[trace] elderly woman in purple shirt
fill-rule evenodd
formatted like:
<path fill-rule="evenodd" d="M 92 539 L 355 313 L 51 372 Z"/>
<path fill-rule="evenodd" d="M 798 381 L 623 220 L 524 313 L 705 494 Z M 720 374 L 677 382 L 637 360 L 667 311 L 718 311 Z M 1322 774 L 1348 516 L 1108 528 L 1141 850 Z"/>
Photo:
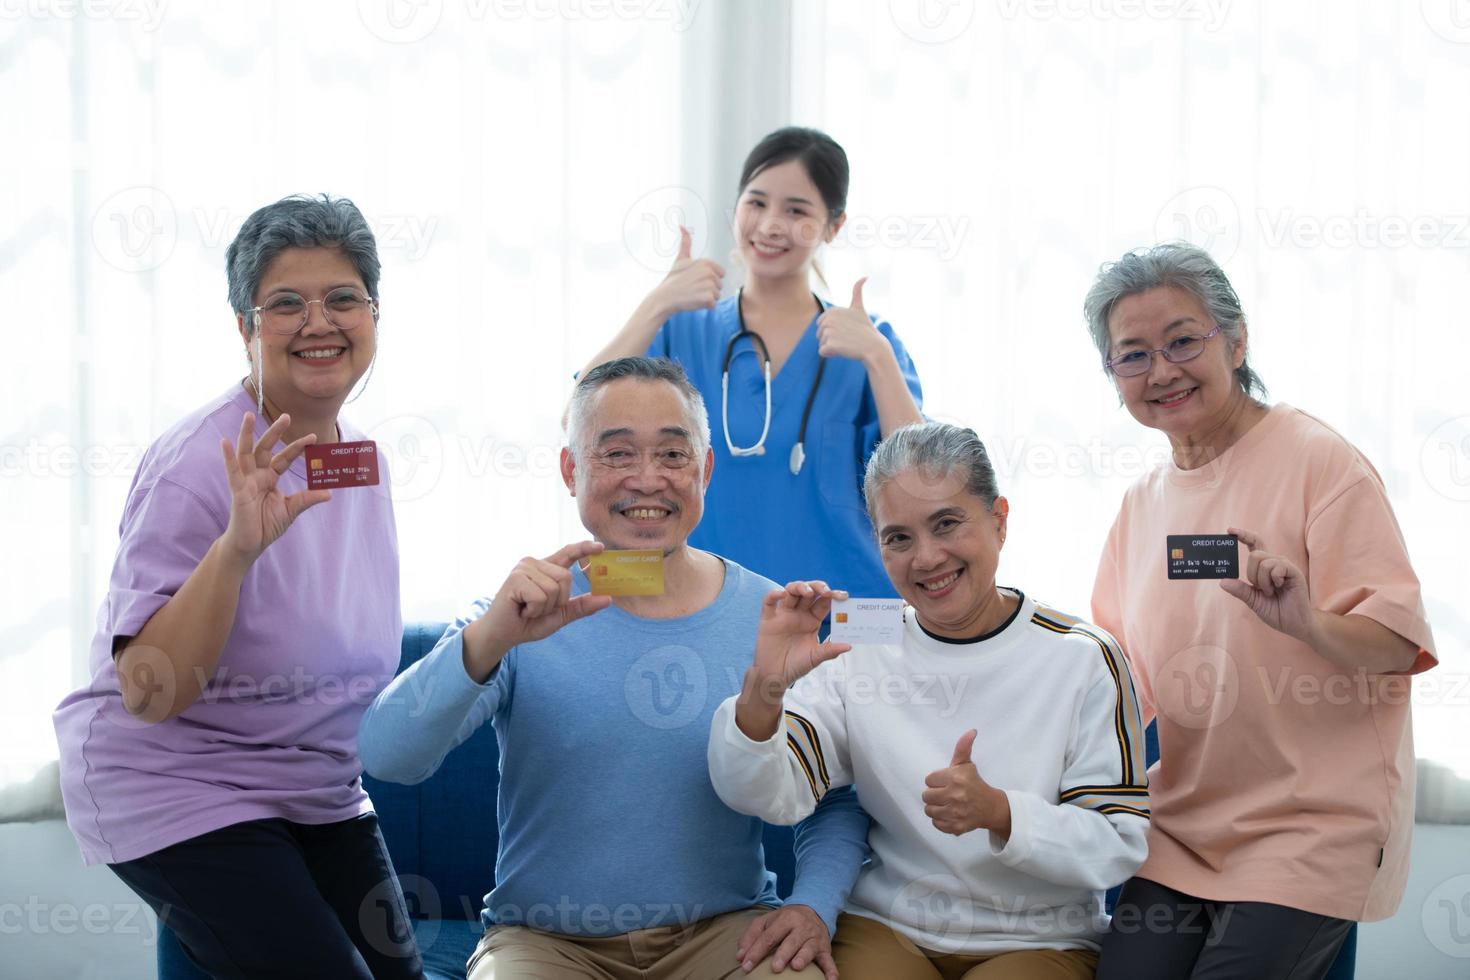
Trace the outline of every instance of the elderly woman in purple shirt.
<path fill-rule="evenodd" d="M 171 427 L 148 450 L 133 481 L 120 524 L 120 542 L 91 651 L 91 683 L 65 698 L 55 713 L 68 821 L 88 864 L 105 863 L 158 913 L 196 963 L 215 977 L 420 977 L 422 964 L 399 887 L 362 782 L 356 737 L 360 716 L 396 671 L 401 633 L 398 551 L 385 462 L 377 486 L 308 490 L 306 447 L 364 439 L 338 412 L 376 357 L 379 264 L 373 232 L 350 200 L 289 197 L 250 215 L 227 252 L 229 293 L 250 374 Z"/>

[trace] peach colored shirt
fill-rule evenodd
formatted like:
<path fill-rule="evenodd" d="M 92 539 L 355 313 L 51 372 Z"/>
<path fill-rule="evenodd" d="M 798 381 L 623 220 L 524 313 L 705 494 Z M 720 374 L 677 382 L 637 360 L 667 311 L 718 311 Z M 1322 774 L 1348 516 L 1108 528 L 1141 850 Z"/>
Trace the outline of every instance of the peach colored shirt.
<path fill-rule="evenodd" d="M 1269 902 L 1350 920 L 1372 921 L 1393 915 L 1404 890 L 1412 829 L 1414 767 L 1408 677 L 1343 670 L 1298 641 L 1270 628 L 1216 583 L 1166 578 L 1166 534 L 1223 534 L 1228 526 L 1256 531 L 1265 550 L 1285 556 L 1305 572 L 1314 609 L 1369 617 L 1421 647 L 1409 675 L 1438 663 L 1417 582 L 1381 479 L 1367 459 L 1329 426 L 1298 410 L 1279 403 L 1213 463 L 1187 472 L 1168 462 L 1129 488 L 1105 546 L 1093 595 L 1093 620 L 1119 639 L 1130 661 L 1146 715 L 1156 716 L 1161 758 L 1149 772 L 1153 811 L 1148 858 L 1138 875 L 1194 896 L 1213 900 Z"/>

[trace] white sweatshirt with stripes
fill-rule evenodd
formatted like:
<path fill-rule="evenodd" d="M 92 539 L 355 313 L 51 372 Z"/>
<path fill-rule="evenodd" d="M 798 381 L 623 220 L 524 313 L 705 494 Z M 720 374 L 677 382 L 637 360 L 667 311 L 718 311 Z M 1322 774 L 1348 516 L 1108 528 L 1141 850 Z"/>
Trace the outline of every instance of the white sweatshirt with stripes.
<path fill-rule="evenodd" d="M 708 759 L 714 788 L 729 807 L 774 823 L 793 824 L 808 816 L 826 790 L 851 783 L 872 819 L 870 860 L 861 871 L 843 911 L 881 921 L 925 949 L 945 953 L 987 953 L 1030 948 L 1096 948 L 1107 925 L 1101 893 L 1131 876 L 1145 859 L 1148 816 L 1143 727 L 1128 668 L 1114 639 L 1099 628 L 1047 608 L 1016 592 L 1021 601 L 1010 620 L 982 638 L 956 643 L 927 634 L 907 608 L 902 644 L 860 646 L 819 667 L 786 693 L 784 726 L 766 742 L 750 741 L 735 724 L 735 698 L 727 699 L 713 716 Z M 972 727 L 978 730 L 971 757 L 984 781 L 1006 793 L 1012 814 L 1009 840 L 980 829 L 957 837 L 938 830 L 924 812 L 925 778 L 950 765 L 959 736 Z"/>

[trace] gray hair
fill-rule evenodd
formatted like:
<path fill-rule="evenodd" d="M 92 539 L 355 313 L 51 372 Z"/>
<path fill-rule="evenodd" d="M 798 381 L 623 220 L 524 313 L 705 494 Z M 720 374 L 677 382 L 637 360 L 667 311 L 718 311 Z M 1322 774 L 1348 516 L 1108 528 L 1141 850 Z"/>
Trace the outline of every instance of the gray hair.
<path fill-rule="evenodd" d="M 905 471 L 916 470 L 927 476 L 942 477 L 957 472 L 963 477 L 965 490 L 983 501 L 991 509 L 999 495 L 995 473 L 983 443 L 973 430 L 941 422 L 930 421 L 907 425 L 897 429 L 879 443 L 866 468 L 863 485 L 863 492 L 870 520 L 877 527 L 876 504 L 878 495 L 889 482 Z"/>
<path fill-rule="evenodd" d="M 1109 319 L 1117 304 L 1127 297 L 1159 287 L 1175 287 L 1190 293 L 1199 301 L 1227 339 L 1233 343 L 1241 338 L 1245 318 L 1238 295 L 1222 269 L 1204 249 L 1184 242 L 1170 242 L 1126 253 L 1117 261 L 1103 264 L 1084 301 L 1084 315 L 1093 340 L 1105 363 L 1111 344 Z M 1267 392 L 1264 382 L 1250 366 L 1248 358 L 1234 371 L 1237 384 L 1246 396 L 1264 397 Z"/>
<path fill-rule="evenodd" d="M 349 199 L 318 196 L 294 195 L 258 209 L 247 218 L 227 250 L 226 259 L 229 302 L 238 315 L 256 306 L 255 295 L 266 269 L 278 254 L 290 247 L 337 247 L 353 263 L 370 297 L 376 302 L 381 268 L 374 235 L 362 213 Z"/>
<path fill-rule="evenodd" d="M 694 443 L 694 448 L 702 463 L 711 440 L 707 411 L 702 396 L 679 364 L 666 358 L 624 357 L 598 364 L 583 375 L 575 387 L 568 406 L 566 427 L 568 447 L 574 456 L 580 455 L 586 448 L 588 414 L 592 398 L 597 390 L 614 381 L 629 378 L 650 382 L 666 382 L 677 389 L 686 405 L 686 422 Z"/>

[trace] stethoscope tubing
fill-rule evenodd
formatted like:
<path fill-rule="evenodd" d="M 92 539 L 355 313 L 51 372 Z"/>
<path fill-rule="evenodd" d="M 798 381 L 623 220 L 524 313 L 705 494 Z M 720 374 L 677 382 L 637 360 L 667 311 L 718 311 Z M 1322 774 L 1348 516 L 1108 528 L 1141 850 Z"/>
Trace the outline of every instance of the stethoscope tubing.
<path fill-rule="evenodd" d="M 739 330 L 727 343 L 722 368 L 722 396 L 721 417 L 723 433 L 728 450 L 733 457 L 763 455 L 771 418 L 771 361 L 767 345 L 760 335 L 746 327 L 741 301 L 743 289 L 736 295 Z M 728 409 L 729 367 L 737 342 L 748 337 L 754 347 L 758 347 L 763 364 L 765 409 L 762 431 L 756 443 L 746 447 L 736 447 L 729 435 Z M 804 405 L 797 438 L 789 457 L 789 467 L 793 475 L 799 475 L 805 460 L 804 441 L 813 405 L 825 371 L 825 359 L 819 357 L 818 368 Z M 818 306 L 818 316 L 828 308 L 813 294 Z"/>

